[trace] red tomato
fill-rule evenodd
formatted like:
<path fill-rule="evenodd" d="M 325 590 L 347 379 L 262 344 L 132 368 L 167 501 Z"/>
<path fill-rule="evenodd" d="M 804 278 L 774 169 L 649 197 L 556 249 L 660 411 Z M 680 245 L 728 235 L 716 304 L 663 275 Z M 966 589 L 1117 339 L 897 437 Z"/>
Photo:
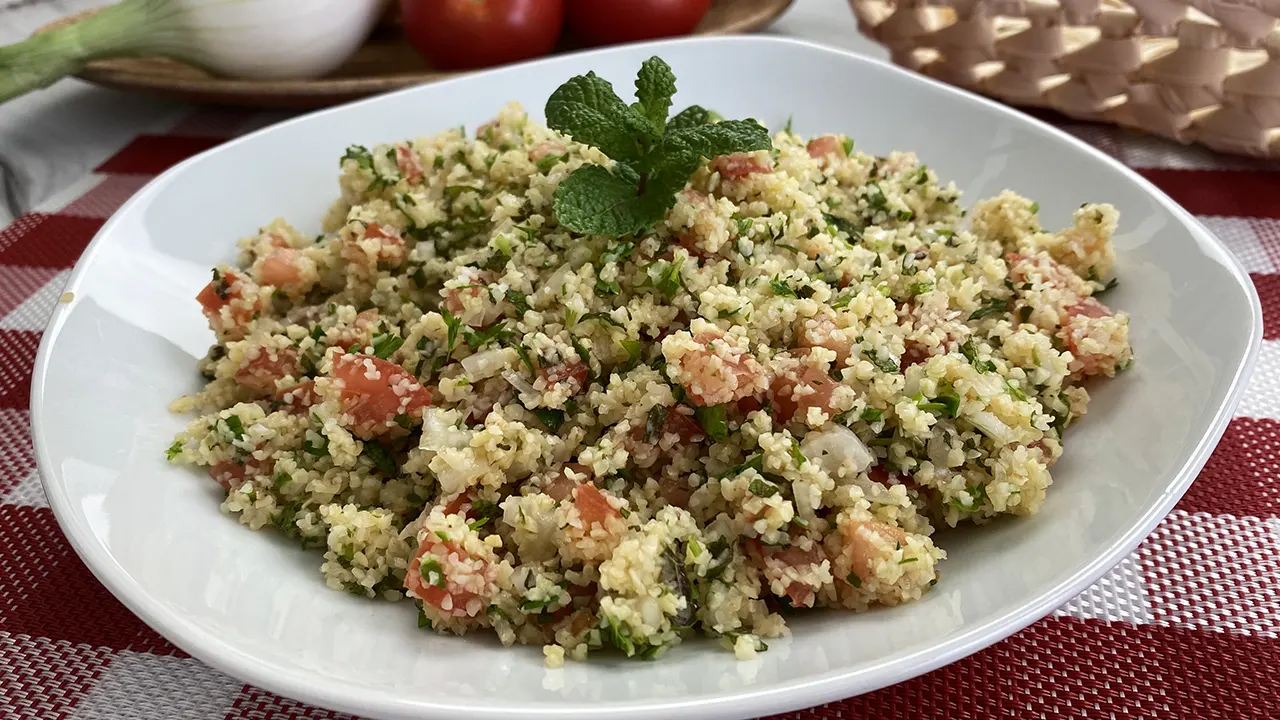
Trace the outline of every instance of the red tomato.
<path fill-rule="evenodd" d="M 589 45 L 605 45 L 690 34 L 708 11 L 712 0 L 567 0 L 566 8 L 568 25 L 578 39 Z"/>
<path fill-rule="evenodd" d="M 564 13 L 563 0 L 400 0 L 402 20 L 408 40 L 422 56 L 440 69 L 466 69 L 505 64 L 542 56 L 550 52 L 558 39 Z"/>

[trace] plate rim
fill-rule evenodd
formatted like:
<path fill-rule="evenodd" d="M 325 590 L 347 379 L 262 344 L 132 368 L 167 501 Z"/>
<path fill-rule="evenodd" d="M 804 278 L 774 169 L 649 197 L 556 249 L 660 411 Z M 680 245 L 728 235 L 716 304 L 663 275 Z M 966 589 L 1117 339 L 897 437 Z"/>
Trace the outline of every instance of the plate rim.
<path fill-rule="evenodd" d="M 1246 353 L 1236 361 L 1230 384 L 1205 433 L 1159 497 L 1109 548 L 1040 596 L 937 645 L 880 661 L 867 669 L 833 671 L 764 689 L 735 691 L 691 700 L 635 700 L 602 705 L 591 703 L 515 707 L 476 703 L 474 699 L 412 700 L 342 682 L 317 683 L 306 671 L 272 668 L 207 631 L 188 625 L 182 617 L 160 605 L 117 563 L 107 548 L 75 525 L 64 483 L 58 482 L 41 429 L 45 425 L 44 388 L 51 353 L 73 304 L 56 303 L 38 346 L 31 383 L 30 423 L 39 479 L 61 531 L 90 571 L 121 603 L 164 638 L 197 659 L 233 677 L 281 695 L 334 710 L 382 718 L 452 717 L 461 711 L 481 720 L 488 718 L 645 718 L 659 712 L 670 718 L 742 718 L 789 711 L 866 693 L 925 674 L 1001 641 L 1041 619 L 1083 591 L 1132 552 L 1170 512 L 1201 471 L 1226 430 L 1257 363 L 1263 334 L 1260 296 L 1240 261 L 1203 223 L 1144 177 L 1109 155 L 1058 128 L 995 101 L 860 54 L 804 40 L 764 35 L 692 37 L 591 50 L 569 54 L 580 58 L 689 44 L 757 44 L 762 52 L 786 45 L 875 66 L 902 82 L 922 84 L 962 102 L 970 102 L 1060 139 L 1123 174 L 1183 223 L 1204 248 L 1214 250 L 1245 297 L 1251 317 Z M 318 114 L 337 112 L 389 96 L 418 91 L 412 87 L 302 115 L 250 133 L 184 160 L 150 181 L 112 215 L 80 254 L 63 290 L 75 293 L 89 264 L 126 213 L 158 192 L 190 164 L 266 132 L 274 132 Z M 563 55 L 431 83 L 432 87 L 516 71 L 564 59 Z"/>

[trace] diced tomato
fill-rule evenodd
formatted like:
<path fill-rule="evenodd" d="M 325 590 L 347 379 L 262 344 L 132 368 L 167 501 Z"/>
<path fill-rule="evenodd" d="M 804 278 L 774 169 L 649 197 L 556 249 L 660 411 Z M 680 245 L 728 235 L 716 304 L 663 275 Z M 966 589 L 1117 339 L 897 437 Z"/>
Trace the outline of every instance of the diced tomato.
<path fill-rule="evenodd" d="M 244 297 L 256 295 L 256 286 L 249 280 L 232 271 L 228 271 L 219 275 L 199 292 L 196 299 L 200 303 L 213 331 L 232 339 L 238 339 L 244 335 L 244 326 L 249 324 L 260 307 L 260 301 L 255 297 L 249 302 L 244 302 Z M 230 324 L 223 318 L 222 309 L 230 306 Z"/>
<path fill-rule="evenodd" d="M 692 416 L 679 412 L 679 407 L 669 409 L 662 430 L 664 434 L 675 434 L 679 439 L 681 444 L 700 442 L 706 438 L 705 432 Z"/>
<path fill-rule="evenodd" d="M 314 381 L 309 378 L 299 383 L 279 390 L 273 396 L 273 400 L 283 403 L 287 409 L 297 412 L 304 411 L 320 401 L 314 389 Z"/>
<path fill-rule="evenodd" d="M 813 139 L 808 143 L 806 148 L 809 155 L 813 158 L 823 160 L 830 156 L 835 156 L 841 158 L 847 157 L 844 148 L 843 143 L 837 136 L 831 135 L 825 135 Z"/>
<path fill-rule="evenodd" d="M 544 141 L 535 146 L 529 153 L 530 160 L 536 163 L 550 157 L 562 156 L 566 150 L 565 146 L 561 143 L 549 141 Z"/>
<path fill-rule="evenodd" d="M 842 552 L 848 556 L 852 572 L 862 580 L 868 580 L 873 576 L 875 563 L 881 552 L 867 535 L 876 535 L 897 545 L 905 543 L 907 539 L 904 531 L 899 528 L 873 521 L 856 521 L 843 524 L 839 528 L 843 542 Z"/>
<path fill-rule="evenodd" d="M 611 505 L 603 492 L 596 488 L 594 484 L 588 482 L 573 489 L 572 494 L 575 506 L 581 518 L 585 524 L 598 524 L 602 525 L 611 518 L 621 517 L 621 513 Z"/>
<path fill-rule="evenodd" d="M 1114 314 L 1104 304 L 1092 297 L 1085 297 L 1081 301 L 1066 308 L 1065 313 L 1068 318 L 1080 316 L 1095 318 L 1110 317 Z"/>
<path fill-rule="evenodd" d="M 1070 368 L 1074 374 L 1087 376 L 1101 374 L 1114 370 L 1118 359 L 1114 356 L 1101 353 L 1092 353 L 1081 350 L 1081 342 L 1089 333 L 1091 321 L 1112 316 L 1110 309 L 1092 297 L 1086 297 L 1064 310 L 1058 335 L 1062 339 L 1064 347 L 1074 356 Z M 1086 318 L 1083 324 L 1073 321 L 1077 318 Z"/>
<path fill-rule="evenodd" d="M 1033 256 L 1024 255 L 1019 253 L 1009 253 L 1004 257 L 1009 267 L 1009 274 L 1014 283 L 1024 283 L 1028 275 L 1034 272 L 1048 285 L 1061 289 L 1070 289 L 1074 286 L 1079 284 L 1080 278 L 1068 267 L 1055 261 L 1045 253 L 1038 253 Z"/>
<path fill-rule="evenodd" d="M 852 352 L 853 342 L 851 338 L 846 337 L 846 333 L 840 332 L 833 319 L 827 315 L 801 321 L 801 328 L 797 342 L 798 346 L 805 348 L 821 347 L 831 350 L 836 353 L 836 361 L 837 365 L 843 366 Z"/>
<path fill-rule="evenodd" d="M 501 305 L 491 302 L 487 287 L 497 279 L 493 272 L 467 269 L 462 276 L 466 281 L 466 286 L 457 288 L 446 288 L 443 292 L 445 308 L 455 316 L 461 318 L 464 323 L 472 327 L 484 327 L 495 321 L 501 314 Z M 484 308 L 480 311 L 476 311 L 476 305 L 467 301 L 472 298 L 479 298 Z M 472 309 L 468 311 L 468 304 Z"/>
<path fill-rule="evenodd" d="M 705 260 L 712 256 L 697 244 L 699 239 L 697 235 L 690 230 L 680 234 L 677 239 L 678 245 L 688 251 L 690 255 L 701 260 Z"/>
<path fill-rule="evenodd" d="M 931 355 L 928 347 L 922 343 L 914 340 L 905 340 L 905 349 L 901 361 L 901 367 L 903 371 L 908 367 L 925 362 Z"/>
<path fill-rule="evenodd" d="M 376 263 L 397 266 L 403 263 L 406 257 L 405 242 L 398 231 L 393 228 L 388 228 L 376 223 L 369 223 L 365 229 L 364 238 L 380 240 L 375 259 Z M 353 242 L 342 247 L 341 256 L 347 263 L 364 264 L 368 262 L 368 258 L 363 249 Z"/>
<path fill-rule="evenodd" d="M 582 361 L 576 361 L 564 362 L 544 368 L 539 368 L 538 374 L 545 381 L 546 387 L 550 388 L 561 382 L 567 382 L 571 389 L 570 394 L 577 394 L 586 386 L 586 382 L 589 375 L 589 368 Z"/>
<path fill-rule="evenodd" d="M 729 179 L 736 179 L 759 173 L 772 173 L 773 169 L 758 159 L 754 155 L 746 153 L 735 153 L 716 157 L 712 162 L 712 167 L 723 177 Z"/>
<path fill-rule="evenodd" d="M 819 565 L 826 559 L 820 546 L 815 543 L 806 551 L 795 545 L 779 547 L 765 545 L 755 538 L 750 538 L 744 542 L 744 549 L 757 567 L 764 571 L 766 578 L 783 578 L 788 568 L 804 568 Z M 815 600 L 817 587 L 800 581 L 792 581 L 786 585 L 786 594 L 793 607 L 810 607 Z"/>
<path fill-rule="evenodd" d="M 590 480 L 592 473 L 588 466 L 577 463 L 570 463 L 565 465 L 557 475 L 543 487 L 542 492 L 559 502 L 570 498 L 574 490 L 581 484 Z M 578 479 L 569 477 L 569 471 L 573 472 Z"/>
<path fill-rule="evenodd" d="M 689 353 L 683 361 L 686 375 L 684 390 L 696 405 L 705 407 L 733 402 L 757 392 L 757 382 L 764 371 L 752 355 L 739 348 L 715 342 L 724 338 L 723 333 L 717 332 L 699 332 L 693 339 L 700 348 Z M 733 383 L 727 381 L 727 374 L 733 374 Z"/>
<path fill-rule="evenodd" d="M 398 145 L 395 149 L 396 154 L 397 166 L 403 177 L 411 183 L 416 183 L 422 179 L 424 173 L 420 160 L 416 152 L 410 147 Z"/>
<path fill-rule="evenodd" d="M 758 410 L 762 408 L 763 406 L 758 398 L 752 396 L 748 396 L 740 399 L 737 403 L 737 408 L 739 412 L 745 415 Z"/>
<path fill-rule="evenodd" d="M 277 248 L 263 258 L 257 268 L 258 282 L 262 284 L 282 288 L 286 288 L 299 285 L 302 279 L 300 270 L 297 264 L 298 251 L 291 248 Z"/>
<path fill-rule="evenodd" d="M 358 313 L 350 328 L 344 329 L 331 338 L 326 340 L 326 345 L 332 347 L 350 348 L 354 344 L 362 348 L 370 344 L 373 335 L 373 331 L 380 318 L 378 310 L 370 309 Z"/>
<path fill-rule="evenodd" d="M 804 366 L 800 369 L 781 373 L 774 377 L 769 390 L 769 396 L 774 417 L 780 422 L 786 423 L 798 417 L 803 418 L 811 407 L 819 408 L 829 415 L 833 415 L 837 413 L 831 406 L 831 396 L 838 383 L 819 370 L 810 366 Z M 797 387 L 808 388 L 813 392 L 805 392 L 796 398 L 795 393 Z"/>
<path fill-rule="evenodd" d="M 658 479 L 659 494 L 668 504 L 678 507 L 687 509 L 693 490 L 683 478 L 673 477 L 664 474 Z"/>
<path fill-rule="evenodd" d="M 211 465 L 208 469 L 210 477 L 225 489 L 230 490 L 236 489 L 249 479 L 257 476 L 270 474 L 274 467 L 274 460 L 259 461 L 251 456 L 244 461 L 230 460 Z"/>
<path fill-rule="evenodd" d="M 423 409 L 431 403 L 431 391 L 421 385 L 413 375 L 400 366 L 386 360 L 366 355 L 344 354 L 336 355 L 333 361 L 332 376 L 343 383 L 340 398 L 345 422 L 349 422 L 348 429 L 363 440 L 385 435 L 403 435 L 406 431 L 395 419 L 403 414 L 415 423 L 420 421 Z"/>
<path fill-rule="evenodd" d="M 485 610 L 489 603 L 485 593 L 491 591 L 496 573 L 493 567 L 482 559 L 472 557 L 456 542 L 439 540 L 434 534 L 427 534 L 406 571 L 405 586 L 410 595 L 429 605 L 442 616 L 458 618 L 474 617 Z M 439 567 L 440 576 L 430 583 L 421 576 L 421 563 L 429 555 Z"/>
<path fill-rule="evenodd" d="M 276 390 L 276 382 L 288 376 L 296 377 L 301 374 L 297 350 L 291 346 L 279 349 L 272 349 L 258 347 L 250 351 L 235 373 L 235 380 L 241 385 L 262 396 L 273 394 Z"/>

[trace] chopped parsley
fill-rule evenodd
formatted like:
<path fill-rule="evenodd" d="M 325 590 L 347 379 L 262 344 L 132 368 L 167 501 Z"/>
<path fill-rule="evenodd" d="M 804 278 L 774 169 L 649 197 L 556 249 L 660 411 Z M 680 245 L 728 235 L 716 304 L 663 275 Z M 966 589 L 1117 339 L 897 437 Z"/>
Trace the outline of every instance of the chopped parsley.
<path fill-rule="evenodd" d="M 172 461 L 182 452 L 184 443 L 179 439 L 175 439 L 166 451 L 166 456 L 167 460 Z"/>
<path fill-rule="evenodd" d="M 798 441 L 794 438 L 792 438 L 789 450 L 791 457 L 797 468 L 801 467 L 807 460 L 801 449 Z"/>
<path fill-rule="evenodd" d="M 726 407 L 722 405 L 695 407 L 695 416 L 699 424 L 711 439 L 718 442 L 728 438 L 729 431 L 726 416 Z"/>
<path fill-rule="evenodd" d="M 533 411 L 538 418 L 547 428 L 553 432 L 557 432 L 563 424 L 565 420 L 565 415 L 564 411 L 556 409 L 539 407 Z"/>
<path fill-rule="evenodd" d="M 392 476 L 396 475 L 397 467 L 396 463 L 391 453 L 381 446 L 373 442 L 365 441 L 361 456 L 369 459 L 374 466 L 383 474 L 387 476 Z"/>
<path fill-rule="evenodd" d="M 999 299 L 991 299 L 983 304 L 968 317 L 969 321 L 974 321 L 1009 311 L 1009 304 L 1007 300 Z"/>
<path fill-rule="evenodd" d="M 372 342 L 373 352 L 374 356 L 384 360 L 389 358 L 404 344 L 404 338 L 399 337 L 388 333 L 373 335 Z"/>
<path fill-rule="evenodd" d="M 959 349 L 962 354 L 975 369 L 980 373 L 988 373 L 996 371 L 996 365 L 990 360 L 980 360 L 978 356 L 979 351 L 975 342 L 972 338 L 960 345 Z"/>
<path fill-rule="evenodd" d="M 761 478 L 753 478 L 750 483 L 748 489 L 754 495 L 761 498 L 768 498 L 780 494 L 780 490 L 778 486 Z"/>

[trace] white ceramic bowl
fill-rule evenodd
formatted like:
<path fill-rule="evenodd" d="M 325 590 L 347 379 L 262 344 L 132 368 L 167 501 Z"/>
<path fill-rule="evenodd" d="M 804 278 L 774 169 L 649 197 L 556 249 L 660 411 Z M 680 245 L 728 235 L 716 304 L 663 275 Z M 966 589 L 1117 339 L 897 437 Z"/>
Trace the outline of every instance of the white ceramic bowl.
<path fill-rule="evenodd" d="M 1060 132 L 1001 106 L 874 61 L 800 42 L 736 36 L 631 46 L 560 57 L 400 92 L 283 123 L 184 162 L 145 187 L 107 223 L 81 259 L 68 286 L 75 300 L 56 309 L 37 358 L 31 409 L 39 466 L 52 507 L 75 548 L 100 580 L 147 623 L 192 655 L 245 680 L 295 698 L 370 716 L 498 718 L 752 717 L 869 691 L 938 667 L 988 645 L 1038 619 L 1083 589 L 1131 550 L 1183 494 L 1219 438 L 1247 380 L 1261 337 L 1261 311 L 1251 284 L 1231 256 L 1200 224 L 1147 182 L 1099 152 Z M 625 661 L 605 655 L 548 672 L 537 647 L 505 649 L 488 637 L 442 637 L 416 630 L 412 605 L 370 602 L 324 588 L 316 554 L 305 554 L 273 534 L 249 532 L 218 512 L 219 488 L 205 477 L 167 466 L 163 451 L 186 420 L 165 411 L 171 398 L 199 387 L 195 363 L 213 339 L 192 296 L 207 282 L 209 266 L 233 258 L 233 241 L 280 215 L 311 231 L 336 193 L 337 159 L 347 145 L 414 137 L 463 123 L 473 129 L 513 97 L 538 116 L 548 93 L 569 76 L 594 68 L 625 94 L 642 59 L 662 55 L 679 76 L 678 106 L 698 102 L 731 117 L 753 116 L 776 128 L 792 115 L 797 133 L 847 132 L 868 152 L 910 149 L 974 200 L 1012 187 L 1039 201 L 1046 225 L 1059 228 L 1084 201 L 1112 201 L 1123 213 L 1117 238 L 1120 283 L 1107 302 L 1131 314 L 1137 361 L 1128 372 L 1098 388 L 1087 419 L 1071 428 L 1046 506 L 1039 516 L 946 535 L 941 582 L 919 603 L 862 614 L 822 613 L 794 619 L 794 637 L 776 642 L 759 659 L 742 663 L 709 642 L 689 642 L 658 662 Z"/>

